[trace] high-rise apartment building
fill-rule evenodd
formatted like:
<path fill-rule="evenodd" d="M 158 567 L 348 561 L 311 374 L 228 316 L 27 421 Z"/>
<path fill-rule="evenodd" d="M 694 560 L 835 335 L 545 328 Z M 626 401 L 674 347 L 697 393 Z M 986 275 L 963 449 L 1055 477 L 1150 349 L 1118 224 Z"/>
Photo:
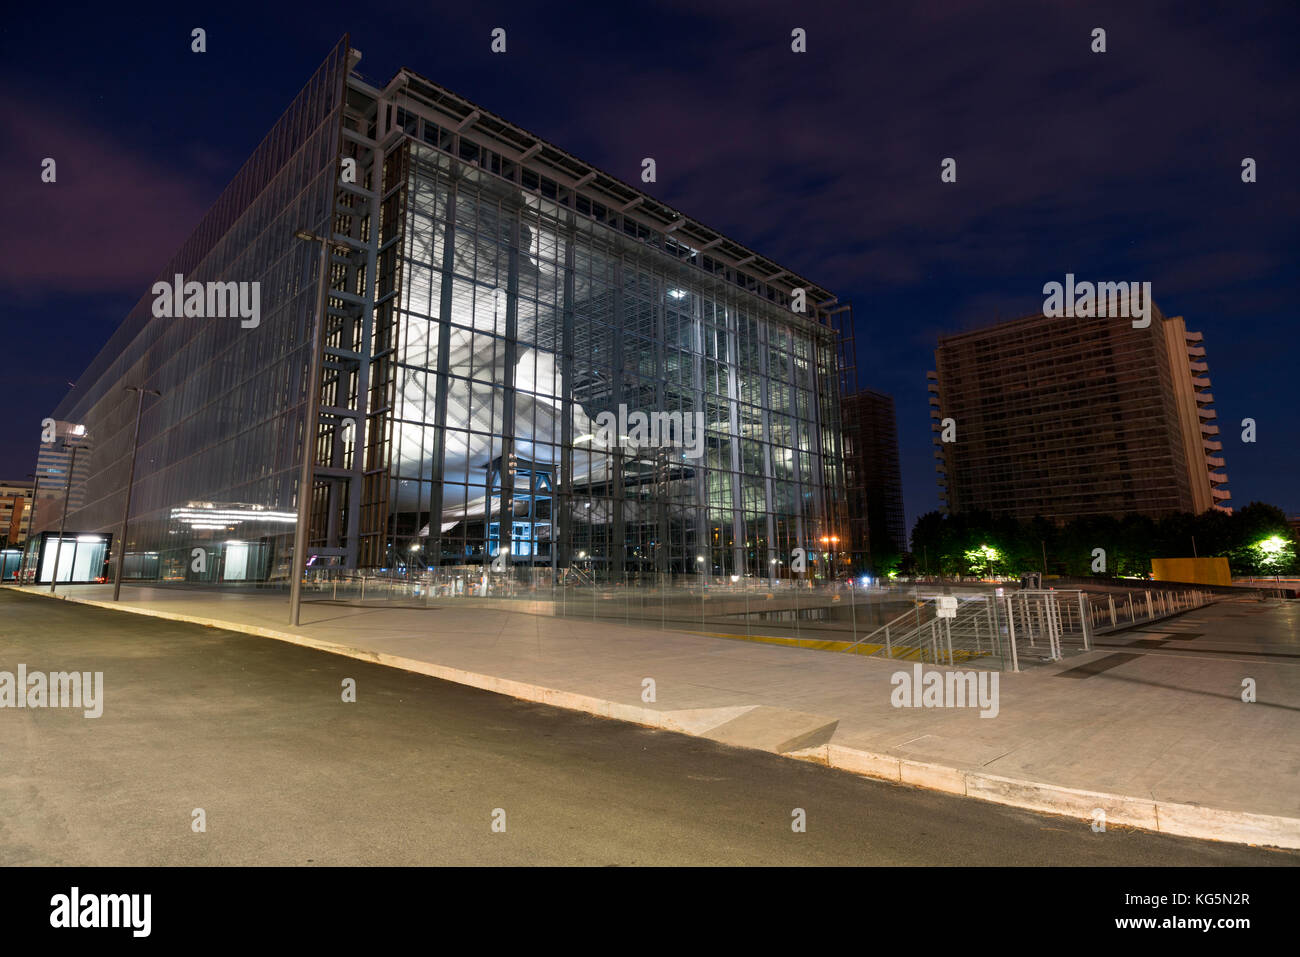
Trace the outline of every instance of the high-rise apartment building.
<path fill-rule="evenodd" d="M 895 404 L 891 396 L 869 389 L 861 389 L 843 399 L 843 413 L 850 550 L 855 566 L 879 570 L 882 561 L 908 550 L 903 503 Z"/>
<path fill-rule="evenodd" d="M 92 440 L 68 525 L 78 532 L 115 532 L 123 504 L 137 404 L 127 386 L 159 390 L 144 400 L 124 570 L 130 577 L 230 581 L 289 579 L 304 440 L 312 449 L 310 565 L 406 572 L 441 566 L 571 567 L 614 581 L 670 574 L 767 575 L 786 567 L 791 551 L 842 531 L 844 488 L 836 328 L 851 316 L 830 292 L 424 77 L 405 69 L 378 87 L 354 71 L 360 56 L 343 38 L 59 407 L 55 416 L 84 427 Z M 320 247 L 310 234 L 329 239 L 326 322 L 314 340 Z M 319 389 L 319 414 L 310 422 L 308 398 Z"/>
<path fill-rule="evenodd" d="M 16 547 L 26 540 L 29 531 L 32 507 L 32 485 L 27 482 L 0 481 L 0 547 Z"/>
<path fill-rule="evenodd" d="M 82 506 L 90 462 L 90 438 L 83 425 L 65 420 L 55 420 L 52 441 L 41 443 L 38 450 L 33 493 L 33 513 L 31 519 L 31 528 L 39 530 L 57 530 L 66 503 L 69 514 Z M 70 467 L 74 473 L 70 485 L 68 480 Z"/>
<path fill-rule="evenodd" d="M 1137 329 L 1128 317 L 1051 318 L 1035 315 L 941 338 L 936 351 L 936 371 L 929 373 L 930 403 L 941 500 L 949 512 L 981 510 L 1025 520 L 1039 515 L 1063 522 L 1081 516 L 1120 515 L 1133 512 L 1152 516 L 1226 508 L 1230 497 L 1201 333 L 1187 331 L 1182 317 L 1165 317 L 1152 302 L 1149 327 Z"/>

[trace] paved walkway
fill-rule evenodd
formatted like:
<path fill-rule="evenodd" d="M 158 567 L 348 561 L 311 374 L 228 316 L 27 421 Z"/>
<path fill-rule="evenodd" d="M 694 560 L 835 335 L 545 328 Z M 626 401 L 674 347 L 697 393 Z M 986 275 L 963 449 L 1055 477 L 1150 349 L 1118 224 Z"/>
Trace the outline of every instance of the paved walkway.
<path fill-rule="evenodd" d="M 795 756 L 886 779 L 1087 819 L 1106 810 L 1107 822 L 1208 838 L 1300 848 L 1300 602 L 1230 600 L 1136 630 L 1100 636 L 1097 650 L 999 677 L 997 717 L 981 718 L 979 708 L 898 708 L 891 705 L 892 675 L 910 664 L 611 623 L 555 618 L 449 599 L 428 610 L 359 608 L 325 603 L 304 605 L 302 628 L 288 626 L 285 594 L 125 587 L 121 610 L 187 620 L 319 647 L 533 700 Z M 80 601 L 111 604 L 111 586 L 70 586 L 58 594 Z M 1243 680 L 1254 679 L 1257 701 L 1242 702 Z M 654 681 L 654 701 L 645 700 L 645 678 Z"/>

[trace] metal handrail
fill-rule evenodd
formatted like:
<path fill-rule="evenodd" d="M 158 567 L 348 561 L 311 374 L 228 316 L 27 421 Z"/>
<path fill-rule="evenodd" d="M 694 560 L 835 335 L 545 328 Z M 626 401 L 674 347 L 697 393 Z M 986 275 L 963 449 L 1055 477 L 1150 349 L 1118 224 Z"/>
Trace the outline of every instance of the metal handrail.
<path fill-rule="evenodd" d="M 924 602 L 917 602 L 914 608 L 910 609 L 861 638 L 856 640 L 847 648 L 843 649 L 844 653 L 849 653 L 860 644 L 871 642 L 874 637 L 883 633 L 885 637 L 885 646 L 892 649 L 893 641 L 889 630 L 896 626 L 906 618 L 918 616 L 920 609 L 926 607 L 934 599 L 928 599 Z M 918 624 L 916 628 L 922 627 Z"/>

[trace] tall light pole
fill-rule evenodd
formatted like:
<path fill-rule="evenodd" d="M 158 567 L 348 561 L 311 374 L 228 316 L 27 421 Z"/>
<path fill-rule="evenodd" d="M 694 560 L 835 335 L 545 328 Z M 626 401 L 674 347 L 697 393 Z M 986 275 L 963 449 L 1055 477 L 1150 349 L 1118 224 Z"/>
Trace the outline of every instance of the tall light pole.
<path fill-rule="evenodd" d="M 837 554 L 836 550 L 839 540 L 838 536 L 831 535 L 829 536 L 824 536 L 819 540 L 825 545 L 829 545 L 833 549 L 828 553 L 829 574 L 828 581 L 832 583 L 837 580 L 835 565 Z"/>
<path fill-rule="evenodd" d="M 76 457 L 79 446 L 74 445 L 68 446 L 65 440 L 65 448 L 71 448 L 71 454 L 68 469 L 68 476 L 65 491 L 65 499 L 56 546 L 55 559 L 51 577 L 50 592 L 54 593 L 58 575 L 62 541 L 65 532 L 67 515 Z"/>
<path fill-rule="evenodd" d="M 145 393 L 157 396 L 162 395 L 159 391 L 146 389 L 139 387 L 126 387 L 124 391 L 137 393 L 137 412 L 133 437 L 133 441 L 124 506 L 119 536 L 118 560 L 115 566 L 113 601 L 119 601 L 123 565 L 125 558 L 125 549 L 129 511 L 132 493 L 142 409 L 142 403 Z"/>
<path fill-rule="evenodd" d="M 301 228 L 295 234 L 296 238 L 306 241 L 320 243 L 320 253 L 317 304 L 312 326 L 302 458 L 298 490 L 297 515 L 293 556 L 291 568 L 290 621 L 293 626 L 300 625 L 301 586 L 304 575 L 310 516 L 310 502 L 313 485 L 313 466 L 318 427 L 320 381 L 322 373 L 321 337 L 325 319 L 330 260 L 329 255 L 331 246 L 347 252 L 349 247 Z"/>

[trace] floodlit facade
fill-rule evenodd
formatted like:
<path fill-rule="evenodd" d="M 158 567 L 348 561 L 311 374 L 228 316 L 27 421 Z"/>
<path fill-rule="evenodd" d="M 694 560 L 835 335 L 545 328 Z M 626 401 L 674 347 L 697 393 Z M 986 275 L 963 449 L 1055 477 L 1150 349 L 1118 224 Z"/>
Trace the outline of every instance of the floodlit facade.
<path fill-rule="evenodd" d="M 314 448 L 308 566 L 411 575 L 459 567 L 619 582 L 678 575 L 787 576 L 791 551 L 842 532 L 845 516 L 838 329 L 852 314 L 831 293 L 408 70 L 375 87 L 354 70 L 360 57 L 343 39 L 158 279 L 164 284 L 257 283 L 261 316 L 253 323 L 227 313 L 159 317 L 153 291 L 140 302 L 55 415 L 85 428 L 87 472 L 67 525 L 80 532 L 116 532 L 123 504 L 137 401 L 124 385 L 160 390 L 144 400 L 124 573 L 134 579 L 213 582 L 283 581 L 289 578 L 304 433 Z M 305 429 L 320 244 L 294 238 L 299 229 L 332 239 L 318 419 Z"/>
<path fill-rule="evenodd" d="M 1055 318 L 1031 316 L 940 339 L 928 385 L 941 500 L 947 511 L 983 511 L 1024 520 L 1040 516 L 1063 522 L 1080 517 L 1137 513 L 1156 517 L 1177 512 L 1228 511 L 1229 493 L 1202 335 L 1187 330 L 1182 317 L 1165 317 L 1152 302 L 1149 327 L 1136 329 L 1129 318 L 1105 317 Z"/>

